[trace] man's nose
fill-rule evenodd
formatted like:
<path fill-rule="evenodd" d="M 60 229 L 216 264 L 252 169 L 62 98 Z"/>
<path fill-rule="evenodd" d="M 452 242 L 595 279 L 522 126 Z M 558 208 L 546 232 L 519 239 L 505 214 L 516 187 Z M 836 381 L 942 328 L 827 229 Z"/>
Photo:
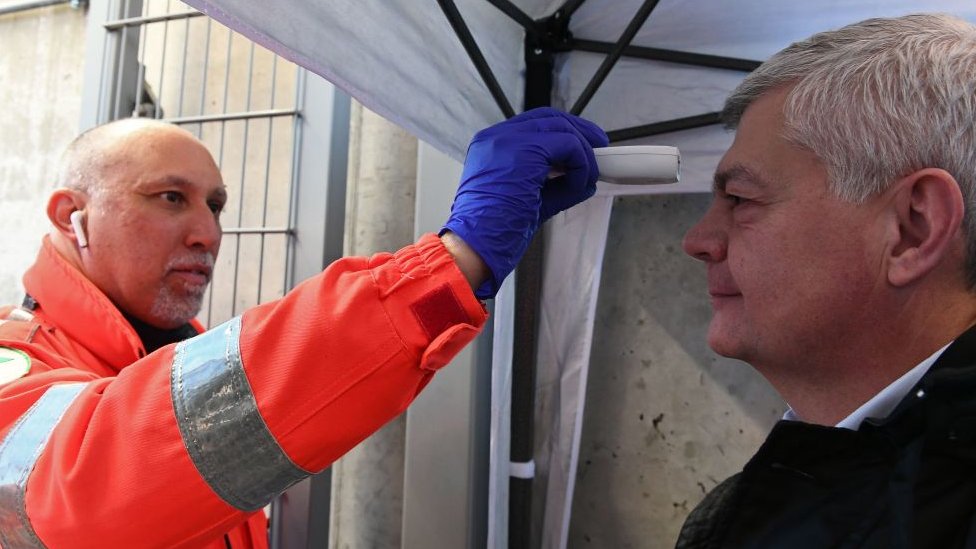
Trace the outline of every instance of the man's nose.
<path fill-rule="evenodd" d="M 222 236 L 222 229 L 217 216 L 210 210 L 209 206 L 195 209 L 186 238 L 186 245 L 191 248 L 202 249 L 207 251 L 211 251 L 215 254 L 219 247 Z"/>
<path fill-rule="evenodd" d="M 727 249 L 727 231 L 725 225 L 720 218 L 721 214 L 713 203 L 703 217 L 693 226 L 685 234 L 682 244 L 685 252 L 696 259 L 707 262 L 719 262 L 725 260 Z"/>

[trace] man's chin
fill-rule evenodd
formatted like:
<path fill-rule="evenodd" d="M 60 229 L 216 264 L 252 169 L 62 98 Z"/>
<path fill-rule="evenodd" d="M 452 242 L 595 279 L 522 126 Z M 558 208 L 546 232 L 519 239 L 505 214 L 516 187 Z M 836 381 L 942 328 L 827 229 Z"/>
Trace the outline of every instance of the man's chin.
<path fill-rule="evenodd" d="M 162 295 L 154 302 L 149 314 L 151 319 L 150 324 L 162 329 L 175 329 L 188 323 L 198 315 L 202 306 L 202 296 L 179 297 L 171 295 Z"/>
<path fill-rule="evenodd" d="M 717 354 L 724 357 L 741 360 L 746 360 L 747 353 L 741 337 L 736 334 L 715 325 L 714 319 L 709 329 L 707 340 L 709 347 Z"/>

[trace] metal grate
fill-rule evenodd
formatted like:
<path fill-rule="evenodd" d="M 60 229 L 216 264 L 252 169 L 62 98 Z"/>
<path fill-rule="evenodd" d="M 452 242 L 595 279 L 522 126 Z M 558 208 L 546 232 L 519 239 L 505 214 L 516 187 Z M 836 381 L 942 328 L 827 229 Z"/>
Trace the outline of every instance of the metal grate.
<path fill-rule="evenodd" d="M 176 123 L 196 134 L 210 150 L 222 173 L 230 198 L 222 218 L 225 236 L 201 317 L 207 326 L 218 324 L 256 304 L 281 297 L 289 286 L 293 235 L 295 171 L 298 160 L 298 121 L 300 80 L 305 74 L 294 65 L 175 0 L 123 0 L 120 19 L 104 22 L 104 30 L 118 38 L 114 74 L 108 74 L 111 97 L 109 119 L 137 116 L 157 118 Z"/>

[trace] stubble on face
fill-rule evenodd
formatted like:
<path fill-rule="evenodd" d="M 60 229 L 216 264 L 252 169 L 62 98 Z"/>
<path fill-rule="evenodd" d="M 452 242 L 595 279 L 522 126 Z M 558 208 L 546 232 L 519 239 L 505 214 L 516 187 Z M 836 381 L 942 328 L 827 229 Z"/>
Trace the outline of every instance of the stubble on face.
<path fill-rule="evenodd" d="M 205 284 L 195 284 L 178 282 L 174 285 L 162 284 L 151 305 L 150 314 L 156 320 L 169 325 L 182 325 L 195 318 L 202 308 L 202 303 L 209 281 L 209 273 Z M 215 260 L 213 254 L 203 252 L 171 260 L 166 267 L 167 272 L 184 265 L 205 265 L 211 273 Z"/>
<path fill-rule="evenodd" d="M 189 134 L 169 126 L 144 126 L 134 128 L 122 127 L 102 144 L 101 157 L 104 165 L 99 178 L 98 192 L 90 205 L 90 227 L 98 242 L 89 255 L 88 275 L 121 310 L 151 325 L 162 328 L 173 328 L 186 324 L 200 312 L 219 244 L 210 242 L 214 232 L 219 233 L 219 221 L 215 232 L 205 229 L 200 207 L 201 201 L 216 202 L 221 188 L 219 172 L 205 148 Z M 171 158 L 183 158 L 182 164 L 173 166 Z"/>
<path fill-rule="evenodd" d="M 800 368 L 802 364 L 831 362 L 831 348 L 851 339 L 868 323 L 862 318 L 875 284 L 877 251 L 871 243 L 878 239 L 872 213 L 865 208 L 842 200 L 830 192 L 826 170 L 821 160 L 809 151 L 797 147 L 782 137 L 784 124 L 782 109 L 787 89 L 760 98 L 745 112 L 732 146 L 722 159 L 717 173 L 713 206 L 686 239 L 686 251 L 708 264 L 709 289 L 714 313 L 709 329 L 709 345 L 718 353 L 748 362 L 761 371 Z"/>

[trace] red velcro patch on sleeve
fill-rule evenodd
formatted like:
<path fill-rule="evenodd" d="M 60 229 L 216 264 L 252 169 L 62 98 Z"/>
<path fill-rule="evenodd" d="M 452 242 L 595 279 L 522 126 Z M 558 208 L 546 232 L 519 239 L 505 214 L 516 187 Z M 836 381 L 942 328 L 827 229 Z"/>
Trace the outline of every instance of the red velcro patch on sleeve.
<path fill-rule="evenodd" d="M 457 324 L 467 324 L 471 321 L 457 298 L 448 285 L 443 285 L 426 294 L 411 306 L 412 311 L 431 341 L 448 328 Z"/>

